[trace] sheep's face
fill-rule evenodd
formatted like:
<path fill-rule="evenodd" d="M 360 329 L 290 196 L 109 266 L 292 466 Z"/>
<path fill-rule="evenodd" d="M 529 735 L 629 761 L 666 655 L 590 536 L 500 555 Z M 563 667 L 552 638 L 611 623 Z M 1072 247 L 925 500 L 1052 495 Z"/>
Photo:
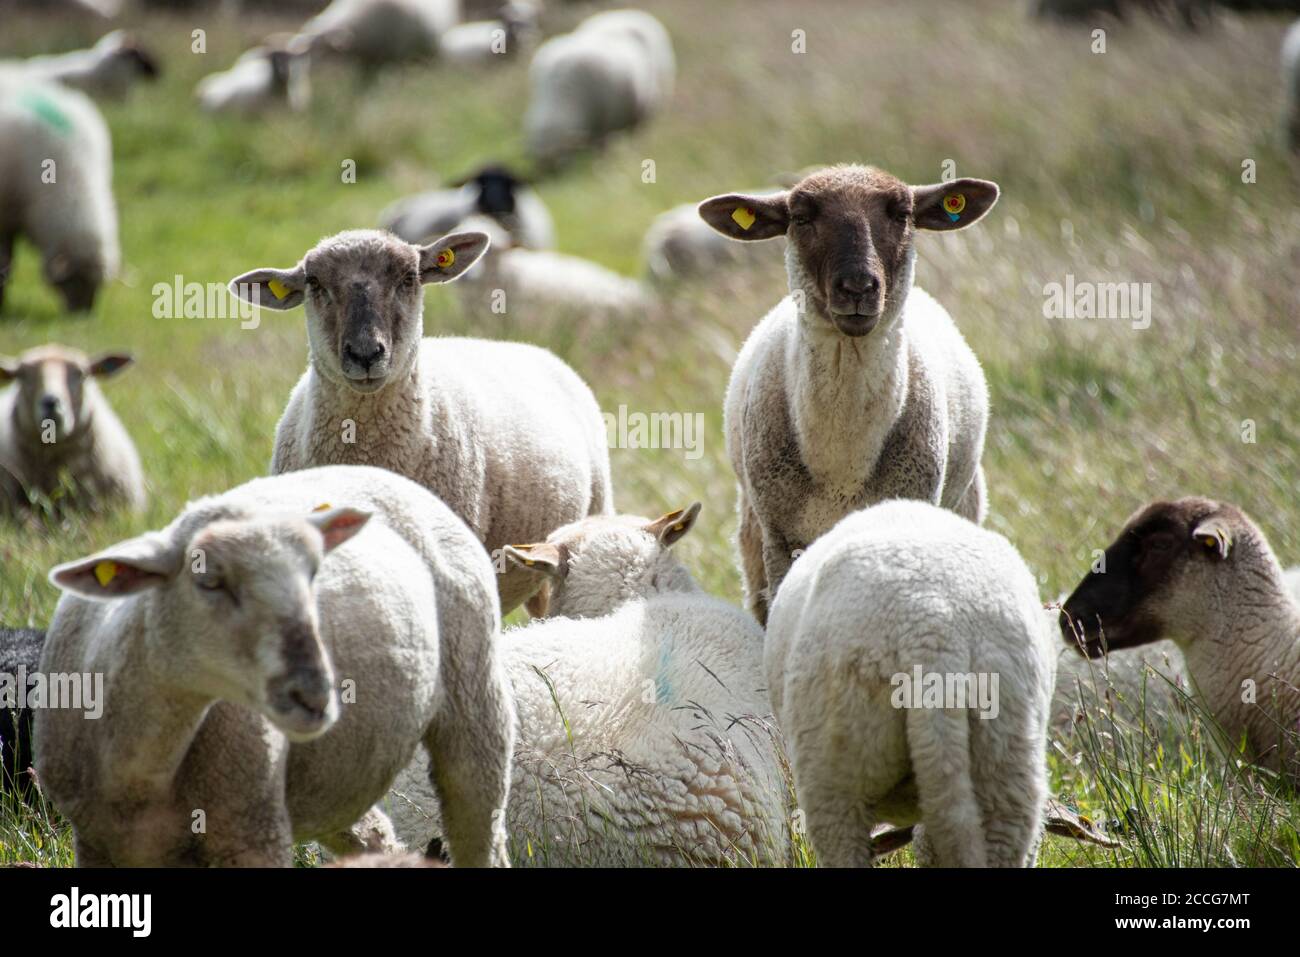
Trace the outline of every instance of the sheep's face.
<path fill-rule="evenodd" d="M 309 252 L 294 270 L 258 269 L 231 280 L 230 289 L 236 296 L 263 307 L 286 309 L 305 303 L 308 315 L 308 334 L 313 366 L 326 380 L 363 394 L 376 393 L 393 381 L 409 375 L 415 363 L 422 334 L 423 284 L 445 282 L 457 278 L 483 254 L 490 242 L 485 234 L 472 232 L 452 233 L 424 247 L 413 246 L 383 231 L 359 230 L 328 237 Z"/>
<path fill-rule="evenodd" d="M 1064 604 L 1059 621 L 1065 639 L 1087 657 L 1098 658 L 1106 651 L 1150 643 L 1165 638 L 1187 643 L 1200 635 L 1218 632 L 1233 593 L 1239 590 L 1238 569 L 1247 554 L 1257 555 L 1268 546 L 1249 519 L 1235 507 L 1200 498 L 1187 498 L 1172 502 L 1156 502 L 1137 512 Z"/>
<path fill-rule="evenodd" d="M 14 424 L 18 434 L 26 438 L 28 445 L 46 445 L 56 449 L 59 443 L 83 433 L 90 426 L 87 398 L 90 378 L 111 376 L 132 362 L 128 354 L 110 353 L 91 359 L 79 352 L 55 344 L 30 350 L 15 360 L 0 358 L 0 382 L 16 383 L 17 394 L 14 406 Z"/>
<path fill-rule="evenodd" d="M 174 539 L 157 532 L 124 542 L 95 556 L 53 569 L 51 579 L 56 585 L 94 599 L 111 600 L 149 590 L 155 591 L 147 610 L 147 652 L 180 688 L 202 697 L 225 700 L 257 710 L 292 740 L 310 740 L 327 730 L 337 718 L 339 707 L 328 653 L 320 638 L 313 581 L 325 554 L 364 527 L 368 514 L 345 507 L 303 517 L 199 517 L 193 530 L 183 521 Z"/>
<path fill-rule="evenodd" d="M 915 229 L 947 230 L 964 228 L 982 217 L 996 201 L 999 187 L 984 180 L 966 179 L 930 186 L 911 186 L 878 169 L 860 166 L 838 166 L 811 173 L 788 191 L 766 195 L 727 194 L 704 201 L 698 209 L 707 224 L 732 239 L 750 241 L 787 236 L 787 270 L 791 290 L 802 317 L 815 327 L 853 337 L 866 336 L 879 325 L 889 326 L 899 315 L 912 284 Z"/>
<path fill-rule="evenodd" d="M 697 502 L 688 509 L 673 511 L 653 521 L 635 516 L 592 516 L 555 530 L 544 543 L 506 547 L 506 556 L 513 564 L 536 574 L 541 591 L 526 605 L 533 616 L 595 617 L 607 614 L 626 601 L 662 590 L 678 562 L 667 551 L 691 529 L 701 507 Z"/>

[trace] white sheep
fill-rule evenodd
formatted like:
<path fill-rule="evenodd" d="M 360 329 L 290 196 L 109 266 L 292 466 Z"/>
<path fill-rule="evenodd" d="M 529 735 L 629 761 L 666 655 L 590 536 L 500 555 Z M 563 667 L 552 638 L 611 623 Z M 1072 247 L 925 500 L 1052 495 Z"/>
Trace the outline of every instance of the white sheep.
<path fill-rule="evenodd" d="M 512 561 L 552 582 L 548 613 L 559 616 L 504 633 L 500 644 L 520 714 L 508 815 L 514 861 L 519 864 L 612 866 L 647 865 L 787 864 L 791 841 L 785 820 L 788 788 L 764 690 L 761 630 L 745 612 L 704 593 L 668 549 L 692 528 L 699 504 L 652 521 L 625 515 L 590 518 L 554 532 L 545 542 L 506 550 Z M 438 829 L 436 799 L 427 791 L 418 762 L 399 777 L 385 806 L 400 839 L 421 848 Z"/>
<path fill-rule="evenodd" d="M 348 57 L 369 68 L 400 62 L 429 58 L 437 54 L 440 35 L 460 20 L 460 0 L 334 0 L 327 8 L 302 26 L 298 35 L 300 44 L 315 54 L 334 53 Z"/>
<path fill-rule="evenodd" d="M 480 262 L 470 269 L 458 284 L 457 291 L 468 314 L 489 318 L 494 315 L 522 316 L 525 323 L 556 316 L 593 320 L 598 322 L 644 320 L 655 307 L 655 297 L 644 284 L 587 259 L 554 251 L 513 247 L 510 236 L 497 223 L 475 215 L 461 223 L 464 229 L 480 230 L 492 237 L 490 247 Z"/>
<path fill-rule="evenodd" d="M 535 5 L 524 0 L 513 0 L 500 6 L 493 19 L 476 20 L 458 24 L 449 28 L 440 36 L 439 56 L 447 62 L 467 66 L 492 62 L 516 55 L 521 47 L 530 43 L 537 33 L 538 12 Z"/>
<path fill-rule="evenodd" d="M 115 275 L 120 264 L 117 216 L 112 190 L 112 149 L 109 131 L 96 106 L 83 94 L 49 81 L 35 80 L 23 70 L 0 70 L 0 303 L 11 263 L 15 238 L 25 236 L 41 251 L 46 279 L 58 290 L 70 311 L 90 310 L 100 286 Z"/>
<path fill-rule="evenodd" d="M 671 95 L 675 77 L 675 61 L 671 39 L 659 20 L 640 10 L 617 10 L 597 14 L 583 21 L 572 33 L 551 38 L 536 50 L 530 68 L 531 98 L 524 121 L 528 152 L 542 165 L 557 165 L 575 152 L 600 143 L 609 134 L 636 126 L 663 107 Z"/>
<path fill-rule="evenodd" d="M 501 814 L 507 795 L 514 716 L 495 641 L 499 626 L 492 567 L 468 528 L 428 492 L 386 469 L 332 467 L 254 480 L 229 492 L 192 503 L 170 525 L 53 569 L 50 580 L 65 590 L 52 621 L 41 661 L 45 673 L 104 675 L 101 714 L 94 720 L 69 707 L 39 709 L 35 719 L 36 769 L 44 792 L 73 824 L 79 865 L 290 865 L 294 842 L 319 839 L 336 851 L 357 850 L 372 807 L 422 742 L 431 758 L 453 862 L 464 866 L 508 865 Z"/>
<path fill-rule="evenodd" d="M 105 353 L 92 359 L 77 350 L 52 344 L 29 350 L 16 359 L 0 356 L 0 384 L 9 383 L 0 394 L 0 510 L 19 511 L 32 502 L 95 511 L 121 506 L 137 512 L 145 505 L 145 489 L 141 464 L 133 442 L 95 381 L 115 374 L 133 361 L 126 353 Z"/>
<path fill-rule="evenodd" d="M 685 203 L 658 215 L 648 228 L 643 241 L 643 257 L 648 275 L 656 282 L 714 277 L 723 269 L 741 264 L 764 265 L 778 268 L 784 256 L 784 238 L 770 244 L 747 244 L 734 242 L 720 234 L 700 218 L 697 203 Z M 765 195 L 765 191 L 758 191 L 756 195 Z"/>
<path fill-rule="evenodd" d="M 595 397 L 579 376 L 554 354 L 532 345 L 461 338 L 423 338 L 423 284 L 454 280 L 479 258 L 489 241 L 483 233 L 454 233 L 419 249 L 380 231 L 356 230 L 325 238 L 291 269 L 256 269 L 230 282 L 234 295 L 269 308 L 290 309 L 306 302 L 310 365 L 293 391 L 277 429 L 271 469 L 275 474 L 325 464 L 373 464 L 404 474 L 433 491 L 467 522 L 491 553 L 510 543 L 537 540 L 559 525 L 612 509 L 607 434 Z M 503 612 L 528 598 L 531 577 L 503 567 L 499 582 Z"/>
<path fill-rule="evenodd" d="M 309 55 L 306 51 L 289 43 L 278 43 L 270 39 L 267 44 L 246 51 L 228 70 L 204 76 L 195 88 L 195 95 L 203 109 L 210 112 L 228 112 L 248 114 L 284 107 L 296 112 L 305 109 L 310 102 Z"/>
<path fill-rule="evenodd" d="M 1005 538 L 944 509 L 916 500 L 891 500 L 849 515 L 810 546 L 794 564 L 772 605 L 766 637 L 765 663 L 772 706 L 785 739 L 808 836 L 821 864 L 837 868 L 873 863 L 871 831 L 882 819 L 900 826 L 922 821 L 934 861 L 941 866 L 1026 866 L 1033 862 L 1047 795 L 1045 749 L 1056 649 L 1033 576 Z"/>
<path fill-rule="evenodd" d="M 160 68 L 153 55 L 124 30 L 116 30 L 104 35 L 91 49 L 72 51 L 67 53 L 32 57 L 16 63 L 0 63 L 0 66 L 19 66 L 34 78 L 55 82 L 97 96 L 116 98 L 124 96 L 138 80 L 156 80 Z"/>
<path fill-rule="evenodd" d="M 1061 626 L 1067 641 L 1092 659 L 1112 650 L 1142 646 L 1168 637 L 1182 650 L 1197 695 L 1226 734 L 1225 748 L 1234 749 L 1244 741 L 1247 756 L 1300 782 L 1300 606 L 1293 578 L 1283 571 L 1261 530 L 1237 507 L 1199 497 L 1151 503 L 1131 517 L 1105 555 L 1105 570 L 1088 574 L 1062 607 Z"/>
<path fill-rule="evenodd" d="M 434 190 L 403 198 L 391 204 L 380 214 L 380 226 L 408 242 L 421 243 L 455 230 L 471 216 L 478 215 L 493 218 L 509 235 L 511 245 L 537 249 L 549 249 L 555 245 L 555 228 L 549 210 L 534 190 L 505 167 L 487 164 L 454 184 L 452 188 Z"/>
<path fill-rule="evenodd" d="M 1296 20 L 1289 29 L 1285 37 L 1281 53 L 1283 96 L 1283 135 L 1285 144 L 1291 151 L 1300 151 L 1300 20 Z"/>
<path fill-rule="evenodd" d="M 748 603 L 761 622 L 796 554 L 851 511 L 891 497 L 915 498 L 941 505 L 980 522 L 987 506 L 981 460 L 987 417 L 987 389 L 980 364 L 943 307 L 913 284 L 915 230 L 959 230 L 979 220 L 998 199 L 996 184 L 969 178 L 928 186 L 910 186 L 878 168 L 839 165 L 810 174 L 789 190 L 770 195 L 725 194 L 700 203 L 700 216 L 715 229 L 734 240 L 762 240 L 787 235 L 786 264 L 790 293 L 752 331 L 733 366 L 724 407 L 727 448 L 739 482 L 739 550 Z"/>

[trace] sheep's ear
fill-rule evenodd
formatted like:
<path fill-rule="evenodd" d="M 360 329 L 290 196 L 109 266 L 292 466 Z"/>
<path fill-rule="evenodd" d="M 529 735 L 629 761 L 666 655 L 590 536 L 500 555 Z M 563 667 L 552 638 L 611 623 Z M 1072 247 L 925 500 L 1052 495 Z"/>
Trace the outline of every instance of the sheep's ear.
<path fill-rule="evenodd" d="M 320 531 L 324 544 L 324 551 L 328 553 L 352 537 L 363 528 L 371 517 L 371 513 L 351 507 L 339 507 L 313 512 L 307 520 Z"/>
<path fill-rule="evenodd" d="M 426 284 L 447 282 L 456 279 L 478 260 L 489 249 L 490 239 L 487 233 L 469 231 L 449 234 L 419 249 L 421 281 Z"/>
<path fill-rule="evenodd" d="M 0 382 L 8 382 L 13 380 L 18 374 L 20 367 L 20 363 L 17 359 L 6 356 L 0 355 Z"/>
<path fill-rule="evenodd" d="M 1215 515 L 1201 522 L 1192 532 L 1193 540 L 1199 545 L 1220 560 L 1226 560 L 1233 544 L 1233 539 L 1231 530 L 1223 519 Z"/>
<path fill-rule="evenodd" d="M 133 362 L 133 357 L 127 353 L 104 353 L 92 360 L 87 368 L 88 375 L 99 377 L 110 377 Z"/>
<path fill-rule="evenodd" d="M 51 583 L 69 592 L 97 600 L 110 600 L 162 585 L 174 577 L 180 566 L 180 555 L 163 536 L 155 532 L 124 541 L 92 556 L 54 567 L 48 575 Z"/>
<path fill-rule="evenodd" d="M 702 219 L 715 230 L 731 239 L 747 241 L 765 240 L 785 235 L 789 225 L 788 192 L 760 196 L 734 193 L 712 197 L 699 204 L 698 211 Z"/>
<path fill-rule="evenodd" d="M 972 178 L 961 178 L 951 182 L 911 187 L 914 201 L 913 222 L 917 228 L 933 230 L 957 230 L 967 227 L 982 218 L 997 201 L 1000 191 L 996 183 Z"/>
<path fill-rule="evenodd" d="M 267 268 L 253 270 L 231 280 L 228 288 L 233 296 L 262 308 L 285 310 L 294 308 L 303 303 L 305 296 L 305 269 L 300 265 L 290 270 L 282 270 Z"/>
<path fill-rule="evenodd" d="M 656 537 L 664 547 L 670 547 L 687 534 L 693 526 L 701 508 L 701 503 L 695 502 L 687 508 L 670 512 L 651 522 L 646 526 L 646 530 Z"/>
<path fill-rule="evenodd" d="M 504 555 L 517 566 L 557 578 L 563 574 L 563 558 L 559 546 L 552 543 L 543 542 L 541 543 L 505 546 Z"/>

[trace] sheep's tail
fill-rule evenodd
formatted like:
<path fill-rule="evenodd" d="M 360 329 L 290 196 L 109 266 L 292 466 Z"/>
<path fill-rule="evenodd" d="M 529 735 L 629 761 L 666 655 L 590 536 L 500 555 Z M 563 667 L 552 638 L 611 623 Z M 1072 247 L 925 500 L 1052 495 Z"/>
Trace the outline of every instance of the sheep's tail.
<path fill-rule="evenodd" d="M 970 712 L 964 709 L 942 709 L 916 707 L 909 709 L 906 721 L 908 745 L 920 804 L 925 840 L 933 854 L 935 864 L 948 867 L 984 867 L 988 861 L 984 822 L 973 784 L 970 732 Z"/>

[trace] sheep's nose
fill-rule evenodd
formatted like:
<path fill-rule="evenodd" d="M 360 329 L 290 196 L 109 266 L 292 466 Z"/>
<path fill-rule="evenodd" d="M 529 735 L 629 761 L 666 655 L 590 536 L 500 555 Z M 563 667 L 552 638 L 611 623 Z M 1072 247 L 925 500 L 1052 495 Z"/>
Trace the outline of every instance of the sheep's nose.
<path fill-rule="evenodd" d="M 835 291 L 846 296 L 858 297 L 876 294 L 880 287 L 880 280 L 875 274 L 864 272 L 859 273 L 845 273 L 838 276 L 834 284 Z"/>
<path fill-rule="evenodd" d="M 48 419 L 53 418 L 61 412 L 62 406 L 61 400 L 55 396 L 42 396 L 39 405 L 42 419 Z"/>
<path fill-rule="evenodd" d="M 358 347 L 349 344 L 345 346 L 344 351 L 345 359 L 369 371 L 371 367 L 383 359 L 386 351 L 384 346 L 380 341 Z"/>

